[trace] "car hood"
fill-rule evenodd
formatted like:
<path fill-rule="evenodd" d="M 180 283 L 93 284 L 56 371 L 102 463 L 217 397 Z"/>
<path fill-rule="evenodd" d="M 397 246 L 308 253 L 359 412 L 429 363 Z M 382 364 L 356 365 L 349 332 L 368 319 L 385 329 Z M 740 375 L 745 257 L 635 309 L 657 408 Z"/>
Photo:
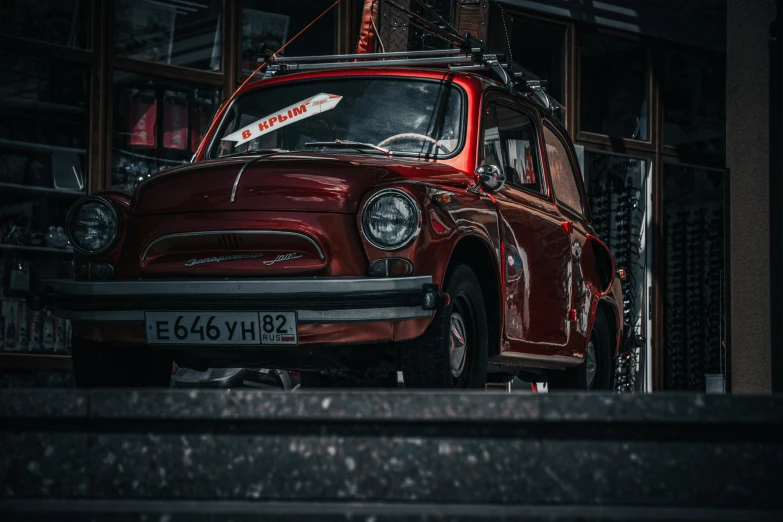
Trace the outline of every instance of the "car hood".
<path fill-rule="evenodd" d="M 294 154 L 247 157 L 200 162 L 160 172 L 138 186 L 133 194 L 132 211 L 134 215 L 146 215 L 227 210 L 304 211 L 338 213 L 356 213 L 363 195 L 373 187 L 399 182 L 424 182 L 440 185 L 467 187 L 471 179 L 465 174 L 447 165 L 421 161 L 368 155 Z"/>

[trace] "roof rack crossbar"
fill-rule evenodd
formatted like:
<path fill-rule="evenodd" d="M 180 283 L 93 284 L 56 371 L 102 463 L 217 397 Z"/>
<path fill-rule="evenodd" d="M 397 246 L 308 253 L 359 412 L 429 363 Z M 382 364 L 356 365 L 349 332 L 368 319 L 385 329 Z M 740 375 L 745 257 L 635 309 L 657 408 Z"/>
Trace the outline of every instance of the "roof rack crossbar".
<path fill-rule="evenodd" d="M 399 58 L 412 57 L 416 58 L 425 57 L 440 57 L 466 55 L 476 54 L 482 51 L 478 48 L 470 49 L 451 49 L 416 51 L 403 51 L 380 53 L 347 54 L 335 55 L 308 56 L 298 57 L 275 57 L 272 62 L 280 64 L 299 63 L 314 63 L 335 62 L 347 60 L 379 60 L 391 58 Z M 266 60 L 259 58 L 258 62 L 261 63 Z"/>
<path fill-rule="evenodd" d="M 472 65 L 452 65 L 449 67 L 450 71 L 464 71 L 468 72 L 473 71 L 486 71 L 490 70 L 490 66 L 483 64 L 474 64 Z"/>
<path fill-rule="evenodd" d="M 403 66 L 433 66 L 438 65 L 443 66 L 476 64 L 474 58 L 470 56 L 457 56 L 453 57 L 443 57 L 408 59 L 363 61 L 359 63 L 353 62 L 309 63 L 276 63 L 271 65 L 267 74 L 282 71 L 303 71 L 332 69 L 353 68 L 359 66 L 367 68 L 377 68 Z"/>
<path fill-rule="evenodd" d="M 503 54 L 497 54 L 488 50 L 483 43 L 466 34 L 463 42 L 459 48 L 417 51 L 402 51 L 382 53 L 371 53 L 294 57 L 270 56 L 263 77 L 267 78 L 287 72 L 355 68 L 388 68 L 414 66 L 427 67 L 439 67 L 453 71 L 474 71 L 491 75 L 512 91 L 519 89 L 526 95 L 537 101 L 552 113 L 564 110 L 563 106 L 545 92 L 547 81 L 541 80 L 527 69 L 515 62 L 508 62 Z"/>

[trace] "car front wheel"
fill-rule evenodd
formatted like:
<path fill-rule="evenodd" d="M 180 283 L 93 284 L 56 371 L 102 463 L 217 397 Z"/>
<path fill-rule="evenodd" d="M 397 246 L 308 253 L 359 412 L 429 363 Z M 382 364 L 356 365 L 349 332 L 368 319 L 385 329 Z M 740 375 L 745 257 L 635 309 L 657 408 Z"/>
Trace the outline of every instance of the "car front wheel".
<path fill-rule="evenodd" d="M 444 289 L 450 297 L 450 304 L 438 312 L 423 337 L 406 343 L 402 352 L 402 363 L 405 388 L 484 388 L 486 381 L 489 336 L 485 304 L 479 282 L 471 268 L 465 265 L 457 265 L 449 272 Z"/>
<path fill-rule="evenodd" d="M 146 346 L 121 346 L 105 343 L 92 342 L 73 337 L 72 360 L 74 377 L 77 387 L 84 388 L 104 387 L 108 388 L 125 387 L 129 388 L 142 387 L 158 387 L 169 388 L 171 379 L 173 363 L 171 359 Z"/>

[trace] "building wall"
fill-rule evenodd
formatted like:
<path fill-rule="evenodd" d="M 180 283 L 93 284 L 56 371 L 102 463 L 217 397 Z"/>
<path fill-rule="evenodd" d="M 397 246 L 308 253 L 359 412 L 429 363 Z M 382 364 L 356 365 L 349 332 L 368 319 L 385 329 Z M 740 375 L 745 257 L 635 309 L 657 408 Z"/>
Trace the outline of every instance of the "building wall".
<path fill-rule="evenodd" d="M 769 193 L 769 100 L 769 26 L 775 15 L 775 0 L 727 0 L 727 164 L 731 171 L 730 209 L 731 293 L 731 390 L 740 393 L 769 393 L 771 389 L 770 262 Z"/>

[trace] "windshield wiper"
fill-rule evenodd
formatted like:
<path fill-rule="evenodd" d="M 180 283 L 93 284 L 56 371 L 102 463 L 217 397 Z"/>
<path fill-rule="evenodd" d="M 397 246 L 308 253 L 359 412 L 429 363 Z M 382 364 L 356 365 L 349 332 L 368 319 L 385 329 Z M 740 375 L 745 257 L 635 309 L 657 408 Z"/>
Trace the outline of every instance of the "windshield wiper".
<path fill-rule="evenodd" d="M 237 152 L 224 155 L 220 156 L 220 158 L 234 157 L 238 156 L 249 155 L 270 154 L 275 153 L 285 153 L 291 151 L 284 149 L 271 148 L 273 149 L 249 149 L 245 151 Z"/>
<path fill-rule="evenodd" d="M 331 141 L 325 142 L 311 142 L 303 144 L 307 147 L 334 147 L 353 148 L 358 150 L 367 149 L 377 150 L 387 156 L 391 156 L 393 151 L 373 144 L 353 141 L 344 141 L 337 139 L 332 142 Z"/>

